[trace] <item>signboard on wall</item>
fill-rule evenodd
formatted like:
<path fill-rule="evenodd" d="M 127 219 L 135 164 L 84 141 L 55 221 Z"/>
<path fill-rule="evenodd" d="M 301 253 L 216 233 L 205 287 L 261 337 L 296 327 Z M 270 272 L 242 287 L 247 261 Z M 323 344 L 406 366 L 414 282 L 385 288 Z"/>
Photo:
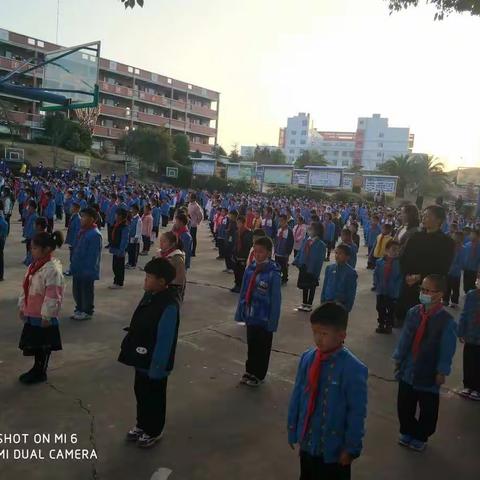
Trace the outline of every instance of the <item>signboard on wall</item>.
<path fill-rule="evenodd" d="M 480 186 L 480 168 L 465 168 L 459 167 L 457 173 L 457 177 L 456 184 L 460 186 L 464 186 L 472 184 L 476 186 Z"/>
<path fill-rule="evenodd" d="M 273 184 L 292 185 L 293 167 L 289 166 L 272 166 L 264 165 L 264 169 L 263 182 L 269 184 Z"/>
<path fill-rule="evenodd" d="M 296 185 L 308 186 L 308 181 L 309 171 L 305 169 L 295 169 L 293 172 L 293 184 Z"/>
<path fill-rule="evenodd" d="M 353 185 L 353 179 L 355 175 L 354 173 L 345 173 L 343 174 L 342 183 L 342 189 L 345 190 L 352 191 Z"/>
<path fill-rule="evenodd" d="M 192 166 L 194 175 L 202 175 L 211 176 L 215 175 L 216 164 L 216 160 L 204 159 L 192 159 Z"/>
<path fill-rule="evenodd" d="M 242 180 L 251 181 L 255 178 L 256 174 L 256 162 L 241 162 L 237 164 L 227 164 L 227 180 Z"/>
<path fill-rule="evenodd" d="M 338 169 L 334 169 L 326 167 L 309 167 L 309 185 L 314 187 L 333 188 L 340 188 L 342 184 L 342 170 Z"/>
<path fill-rule="evenodd" d="M 370 175 L 363 175 L 363 190 L 370 193 L 383 192 L 390 195 L 395 195 L 398 177 L 394 176 Z"/>

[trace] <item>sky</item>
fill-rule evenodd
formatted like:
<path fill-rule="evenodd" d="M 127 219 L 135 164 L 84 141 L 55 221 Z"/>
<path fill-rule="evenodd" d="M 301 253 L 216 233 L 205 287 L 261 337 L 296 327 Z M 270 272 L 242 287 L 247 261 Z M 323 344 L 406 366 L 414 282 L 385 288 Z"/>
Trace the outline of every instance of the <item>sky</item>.
<path fill-rule="evenodd" d="M 480 67 L 474 46 L 480 44 L 480 18 L 454 14 L 441 22 L 433 22 L 434 8 L 424 6 L 390 16 L 385 0 L 145 0 L 145 7 L 125 11 L 119 0 L 60 0 L 59 44 L 69 46 L 96 40 L 102 40 L 102 56 L 220 92 L 219 142 L 228 152 L 233 145 L 278 144 L 278 129 L 286 125 L 287 117 L 309 111 L 318 130 L 355 131 L 358 117 L 379 113 L 388 118 L 392 127 L 410 127 L 415 136 L 415 152 L 435 154 L 451 169 L 460 166 L 480 166 L 480 95 L 476 94 L 480 83 Z M 44 40 L 56 42 L 57 0 L 0 0 L 0 27 Z"/>

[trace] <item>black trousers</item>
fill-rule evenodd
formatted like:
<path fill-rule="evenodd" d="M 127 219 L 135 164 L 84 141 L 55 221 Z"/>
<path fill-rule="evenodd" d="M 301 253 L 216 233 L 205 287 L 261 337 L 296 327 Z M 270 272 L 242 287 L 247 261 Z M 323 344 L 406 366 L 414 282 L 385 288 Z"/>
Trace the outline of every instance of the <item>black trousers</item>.
<path fill-rule="evenodd" d="M 404 322 L 408 310 L 419 303 L 420 284 L 416 284 L 412 286 L 409 286 L 405 283 L 403 283 L 401 293 L 396 308 L 397 326 L 402 326 Z"/>
<path fill-rule="evenodd" d="M 149 252 L 151 244 L 151 240 L 149 236 L 143 235 L 142 234 L 143 246 L 143 252 Z"/>
<path fill-rule="evenodd" d="M 264 379 L 268 370 L 270 356 L 273 337 L 273 333 L 266 330 L 259 326 L 247 326 L 247 334 L 248 354 L 246 364 L 246 372 L 255 376 L 260 380 Z"/>
<path fill-rule="evenodd" d="M 139 243 L 129 243 L 127 250 L 128 254 L 128 264 L 131 266 L 135 267 L 137 264 L 139 253 L 140 247 Z"/>
<path fill-rule="evenodd" d="M 136 372 L 134 388 L 137 404 L 137 427 L 141 429 L 147 434 L 151 436 L 157 436 L 161 434 L 164 428 L 166 415 L 166 394 L 168 377 L 158 380 L 152 380 L 146 375 Z"/>
<path fill-rule="evenodd" d="M 72 292 L 73 296 L 76 306 L 75 310 L 81 312 L 92 315 L 94 311 L 94 280 L 92 279 L 73 276 L 72 281 Z"/>
<path fill-rule="evenodd" d="M 4 277 L 4 254 L 5 240 L 2 236 L 2 238 L 0 238 L 0 279 L 3 279 Z"/>
<path fill-rule="evenodd" d="M 217 238 L 217 245 L 219 252 L 219 257 L 221 258 L 225 258 L 225 240 L 220 238 Z"/>
<path fill-rule="evenodd" d="M 167 227 L 168 225 L 169 220 L 169 216 L 167 215 L 162 215 L 162 227 Z"/>
<path fill-rule="evenodd" d="M 43 350 L 38 349 L 34 355 L 34 363 L 33 370 L 39 374 L 43 374 L 47 372 L 49 359 L 51 354 L 50 350 L 46 349 L 41 349 Z"/>
<path fill-rule="evenodd" d="M 378 315 L 378 323 L 380 327 L 393 327 L 394 323 L 395 313 L 395 304 L 396 300 L 385 295 L 377 295 L 376 306 L 377 311 Z"/>
<path fill-rule="evenodd" d="M 463 274 L 464 274 L 463 278 L 464 290 L 465 293 L 473 289 L 475 289 L 475 283 L 477 275 L 477 272 L 475 271 L 468 270 L 464 270 Z"/>
<path fill-rule="evenodd" d="M 435 393 L 416 390 L 410 385 L 400 380 L 397 401 L 397 408 L 400 425 L 400 433 L 411 436 L 417 440 L 424 442 L 435 432 L 438 418 L 439 404 L 439 394 Z M 418 420 L 416 416 L 417 406 L 419 410 Z"/>
<path fill-rule="evenodd" d="M 54 224 L 54 220 L 53 218 L 49 218 L 48 220 L 47 218 L 47 231 L 48 233 L 52 233 L 53 232 Z"/>
<path fill-rule="evenodd" d="M 110 245 L 112 241 L 112 237 L 113 225 L 107 224 L 107 234 L 108 244 Z"/>
<path fill-rule="evenodd" d="M 68 228 L 70 222 L 71 216 L 71 214 L 67 212 L 65 212 L 65 228 Z"/>
<path fill-rule="evenodd" d="M 304 451 L 300 451 L 300 467 L 301 469 L 300 480 L 350 480 L 351 476 L 351 466 L 342 466 L 337 463 L 325 463 L 322 457 L 318 456 L 313 456 Z"/>
<path fill-rule="evenodd" d="M 461 277 L 457 277 L 448 275 L 447 280 L 447 288 L 444 297 L 444 302 L 449 303 L 450 301 L 454 304 L 458 304 L 459 302 L 460 281 Z"/>
<path fill-rule="evenodd" d="M 276 255 L 275 257 L 275 261 L 280 265 L 281 269 L 282 282 L 285 283 L 288 281 L 288 257 L 280 256 Z"/>
<path fill-rule="evenodd" d="M 233 250 L 233 246 L 230 242 L 225 242 L 224 253 L 226 269 L 232 270 L 234 269 Z"/>
<path fill-rule="evenodd" d="M 192 239 L 192 256 L 195 256 L 196 254 L 197 242 L 197 227 L 190 227 L 190 232 Z"/>
<path fill-rule="evenodd" d="M 303 304 L 312 306 L 316 290 L 316 286 L 309 288 L 305 288 L 302 290 L 303 294 Z"/>
<path fill-rule="evenodd" d="M 236 259 L 235 262 L 234 271 L 235 285 L 239 287 L 241 287 L 245 270 L 246 268 L 246 259 Z"/>
<path fill-rule="evenodd" d="M 63 216 L 63 205 L 56 205 L 56 216 L 57 220 L 62 220 Z"/>
<path fill-rule="evenodd" d="M 113 255 L 112 260 L 112 268 L 114 276 L 113 284 L 117 285 L 124 286 L 125 270 L 125 257 Z"/>
<path fill-rule="evenodd" d="M 464 345 L 463 356 L 463 379 L 464 387 L 480 392 L 480 345 L 476 345 L 467 343 Z"/>

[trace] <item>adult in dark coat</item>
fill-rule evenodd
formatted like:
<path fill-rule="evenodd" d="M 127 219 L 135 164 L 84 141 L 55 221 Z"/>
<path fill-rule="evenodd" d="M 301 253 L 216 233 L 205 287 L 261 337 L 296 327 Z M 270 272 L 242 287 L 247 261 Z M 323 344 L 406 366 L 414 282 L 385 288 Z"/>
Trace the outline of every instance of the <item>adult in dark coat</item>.
<path fill-rule="evenodd" d="M 441 227 L 446 217 L 445 209 L 437 205 L 433 205 L 426 208 L 422 217 L 423 229 L 410 236 L 400 257 L 400 265 L 402 272 L 405 276 L 405 281 L 402 287 L 402 291 L 397 310 L 397 319 L 402 325 L 406 312 L 413 306 L 419 304 L 419 294 L 421 281 L 429 274 L 439 274 L 447 277 L 454 255 L 454 240 L 441 231 Z"/>

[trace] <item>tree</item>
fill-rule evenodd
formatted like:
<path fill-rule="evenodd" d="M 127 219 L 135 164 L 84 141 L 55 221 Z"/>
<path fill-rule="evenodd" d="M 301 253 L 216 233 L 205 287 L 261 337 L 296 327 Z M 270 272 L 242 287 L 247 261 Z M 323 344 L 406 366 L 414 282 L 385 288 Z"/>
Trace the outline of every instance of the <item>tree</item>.
<path fill-rule="evenodd" d="M 323 154 L 320 153 L 316 150 L 305 150 L 297 159 L 295 163 L 296 168 L 304 168 L 307 166 L 324 166 L 329 165 L 325 158 Z"/>
<path fill-rule="evenodd" d="M 197 149 L 191 156 L 191 158 L 202 158 L 202 156 L 203 156 L 201 152 Z"/>
<path fill-rule="evenodd" d="M 172 159 L 174 148 L 172 138 L 167 130 L 156 128 L 140 128 L 138 129 L 129 131 L 120 141 L 120 145 L 127 155 L 137 157 L 140 161 L 140 165 L 144 170 L 155 171 L 160 171 L 162 167 L 165 167 L 172 164 Z"/>
<path fill-rule="evenodd" d="M 434 5 L 436 9 L 434 20 L 443 20 L 447 16 L 454 12 L 461 13 L 469 13 L 476 16 L 480 16 L 480 0 L 425 0 L 425 3 Z M 417 7 L 419 2 L 418 0 L 388 0 L 390 13 L 396 12 L 413 7 Z"/>
<path fill-rule="evenodd" d="M 233 146 L 232 144 L 232 149 L 229 155 L 229 157 L 230 161 L 236 163 L 240 162 L 241 158 L 241 157 L 238 151 L 238 144 L 234 144 Z"/>
<path fill-rule="evenodd" d="M 444 164 L 435 157 L 431 155 L 424 154 L 422 155 L 412 155 L 409 160 L 412 164 L 413 172 L 414 173 L 413 190 L 417 195 L 417 202 L 420 196 L 421 197 L 428 195 L 433 196 L 443 195 L 449 182 L 447 174 L 444 171 Z"/>
<path fill-rule="evenodd" d="M 287 160 L 286 156 L 285 155 L 281 149 L 278 149 L 270 153 L 270 161 L 272 165 L 282 165 L 286 164 Z"/>
<path fill-rule="evenodd" d="M 5 126 L 9 131 L 11 143 L 12 147 L 15 141 L 15 137 L 19 135 L 20 125 L 14 119 L 12 114 L 14 109 L 14 105 L 8 101 L 0 100 L 0 126 Z"/>
<path fill-rule="evenodd" d="M 173 138 L 174 151 L 173 155 L 173 159 L 179 163 L 183 165 L 189 164 L 190 160 L 189 155 L 190 157 L 190 144 L 188 136 L 184 134 L 176 134 Z"/>
<path fill-rule="evenodd" d="M 221 156 L 227 156 L 227 154 L 223 148 L 222 147 L 222 146 L 217 144 L 212 147 L 212 153 L 217 159 Z"/>
<path fill-rule="evenodd" d="M 396 156 L 381 165 L 379 169 L 382 173 L 398 177 L 397 190 L 397 197 L 404 198 L 406 186 L 415 180 L 415 166 L 409 155 L 399 155 L 401 156 Z"/>
<path fill-rule="evenodd" d="M 132 8 L 132 9 L 137 5 L 141 7 L 145 6 L 144 5 L 144 0 L 121 0 L 126 10 L 128 8 Z"/>

